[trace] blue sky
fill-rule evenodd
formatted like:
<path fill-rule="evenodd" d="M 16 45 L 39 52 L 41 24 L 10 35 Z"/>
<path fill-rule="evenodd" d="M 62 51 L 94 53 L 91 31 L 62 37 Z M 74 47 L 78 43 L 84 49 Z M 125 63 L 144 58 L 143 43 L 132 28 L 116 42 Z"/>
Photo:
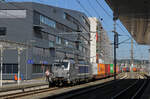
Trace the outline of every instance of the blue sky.
<path fill-rule="evenodd" d="M 111 32 L 109 32 L 113 30 L 113 23 L 112 19 L 113 13 L 109 7 L 104 0 L 7 0 L 5 1 L 21 1 L 19 2 L 26 1 L 38 2 L 41 3 L 51 5 L 64 8 L 76 10 L 83 12 L 88 16 L 92 15 L 93 17 L 102 18 L 104 18 L 103 19 L 102 23 L 105 30 L 106 30 L 109 37 L 112 42 L 113 42 L 113 33 Z M 137 45 L 139 44 L 134 43 L 134 58 L 139 59 L 147 59 L 149 58 L 149 54 L 148 52 L 149 46 Z M 117 57 L 122 59 L 123 58 L 130 58 L 130 44 L 121 44 L 117 50 Z M 122 35 L 126 35 L 130 36 L 130 35 L 123 25 L 122 25 L 120 21 L 117 21 L 117 22 L 119 26 L 117 26 L 117 32 Z M 126 36 L 120 36 L 119 39 L 119 41 L 122 41 L 128 39 L 128 37 Z M 81 7 L 77 1 L 81 1 L 80 2 L 84 7 L 90 14 L 90 15 Z M 93 12 L 95 11 L 94 10 L 95 8 L 98 13 Z M 98 5 L 97 1 L 100 3 Z M 94 8 L 91 8 L 91 4 L 92 6 Z M 106 12 L 104 10 L 105 8 Z M 126 41 L 129 42 L 131 41 Z M 121 30 L 120 28 L 121 26 Z"/>

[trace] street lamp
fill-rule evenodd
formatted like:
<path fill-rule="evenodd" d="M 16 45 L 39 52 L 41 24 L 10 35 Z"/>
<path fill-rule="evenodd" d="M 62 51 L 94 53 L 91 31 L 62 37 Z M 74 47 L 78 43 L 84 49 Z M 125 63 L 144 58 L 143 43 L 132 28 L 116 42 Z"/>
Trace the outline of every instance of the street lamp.
<path fill-rule="evenodd" d="M 18 81 L 17 81 L 19 86 L 20 83 L 20 61 L 21 63 L 20 59 L 21 51 L 25 49 L 21 47 L 19 47 L 17 48 L 18 54 Z"/>
<path fill-rule="evenodd" d="M 3 63 L 3 45 L 0 45 L 1 57 L 1 83 L 0 84 L 2 88 L 2 75 Z"/>

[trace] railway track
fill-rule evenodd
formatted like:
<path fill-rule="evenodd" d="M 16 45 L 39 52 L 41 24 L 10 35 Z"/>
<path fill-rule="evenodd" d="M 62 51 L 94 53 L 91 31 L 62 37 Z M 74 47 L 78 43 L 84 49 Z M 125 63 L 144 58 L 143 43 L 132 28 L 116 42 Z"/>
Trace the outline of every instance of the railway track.
<path fill-rule="evenodd" d="M 14 94 L 1 95 L 0 98 L 7 99 L 12 99 L 26 96 L 31 95 L 32 95 L 45 92 L 49 91 L 53 91 L 59 89 L 61 89 L 56 87 L 54 88 L 47 88 L 36 90 L 29 91 L 16 93 L 15 94 L 13 93 Z"/>
<path fill-rule="evenodd" d="M 139 97 L 139 95 L 141 95 L 143 91 L 142 91 L 147 82 L 146 81 L 148 80 L 144 79 L 138 79 L 140 75 L 136 74 L 135 75 L 136 79 L 134 79 L 132 78 L 134 77 L 130 77 L 133 79 L 130 79 L 129 78 L 130 75 L 128 75 L 128 79 L 117 80 L 117 81 L 109 83 L 106 84 L 93 87 L 84 89 L 81 89 L 69 92 L 70 93 L 64 93 L 59 95 L 47 97 L 47 98 L 58 99 L 85 99 L 83 98 L 88 99 L 96 99 L 100 97 L 103 99 L 138 99 Z M 130 98 L 130 96 L 134 97 L 135 98 Z M 124 91 L 125 90 L 127 91 Z"/>
<path fill-rule="evenodd" d="M 123 99 L 124 97 L 128 97 L 128 99 L 140 99 L 140 98 L 142 95 L 144 91 L 144 88 L 145 90 L 147 83 L 148 85 L 148 80 L 146 79 L 138 79 L 137 81 L 125 89 L 123 90 L 112 98 L 113 99 Z"/>
<path fill-rule="evenodd" d="M 33 95 L 40 93 L 48 92 L 53 91 L 60 89 L 67 88 L 72 88 L 70 87 L 56 87 L 48 88 L 49 87 L 46 88 L 35 90 L 23 91 L 21 92 L 8 94 L 0 95 L 0 98 L 5 99 L 11 99 L 23 97 Z M 119 77 L 121 78 L 125 75 L 121 75 Z"/>
<path fill-rule="evenodd" d="M 94 86 L 83 88 L 76 90 L 75 90 L 68 92 L 57 95 L 49 96 L 50 97 L 46 97 L 44 98 L 58 99 L 85 99 L 83 98 L 88 99 L 93 99 L 93 98 L 89 98 L 90 96 L 87 97 L 82 97 L 82 95 L 85 96 L 83 95 L 87 96 L 85 95 L 88 94 L 92 92 L 93 91 L 98 90 L 96 89 L 101 88 L 101 90 L 105 90 L 107 86 L 108 89 L 111 85 L 112 87 L 112 84 L 114 84 L 118 82 L 118 83 L 122 81 L 123 81 L 123 80 L 128 78 L 128 75 L 124 76 L 123 78 L 123 76 L 119 77 L 122 78 L 115 81 L 112 81 L 105 83 Z M 96 94 L 92 95 L 93 96 Z M 96 99 L 97 99 L 97 97 L 95 98 Z M 102 89 L 103 88 L 105 89 Z"/>

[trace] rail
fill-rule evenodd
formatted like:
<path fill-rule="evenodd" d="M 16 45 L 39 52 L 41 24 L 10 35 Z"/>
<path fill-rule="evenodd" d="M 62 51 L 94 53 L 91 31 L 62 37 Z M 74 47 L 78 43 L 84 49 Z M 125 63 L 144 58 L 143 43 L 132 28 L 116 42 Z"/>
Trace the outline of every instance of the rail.
<path fill-rule="evenodd" d="M 144 91 L 144 88 L 145 90 L 147 83 L 148 85 L 148 81 L 146 77 L 144 76 L 145 79 L 139 79 L 131 85 L 125 89 L 123 90 L 119 93 L 112 97 L 112 99 L 123 99 L 125 97 L 129 97 L 129 99 L 139 99 L 142 95 Z"/>

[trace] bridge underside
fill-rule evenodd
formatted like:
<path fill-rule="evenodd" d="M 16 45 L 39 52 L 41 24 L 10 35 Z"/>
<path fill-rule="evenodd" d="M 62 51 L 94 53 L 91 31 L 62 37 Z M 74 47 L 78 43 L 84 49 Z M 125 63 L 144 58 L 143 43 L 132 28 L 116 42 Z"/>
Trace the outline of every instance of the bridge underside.
<path fill-rule="evenodd" d="M 132 36 L 137 42 L 137 43 L 142 44 L 150 44 L 150 5 L 149 7 L 150 3 L 150 0 L 105 0 L 110 7 L 114 12 L 118 12 L 119 14 L 119 18 L 120 20 L 126 28 L 130 33 Z"/>

